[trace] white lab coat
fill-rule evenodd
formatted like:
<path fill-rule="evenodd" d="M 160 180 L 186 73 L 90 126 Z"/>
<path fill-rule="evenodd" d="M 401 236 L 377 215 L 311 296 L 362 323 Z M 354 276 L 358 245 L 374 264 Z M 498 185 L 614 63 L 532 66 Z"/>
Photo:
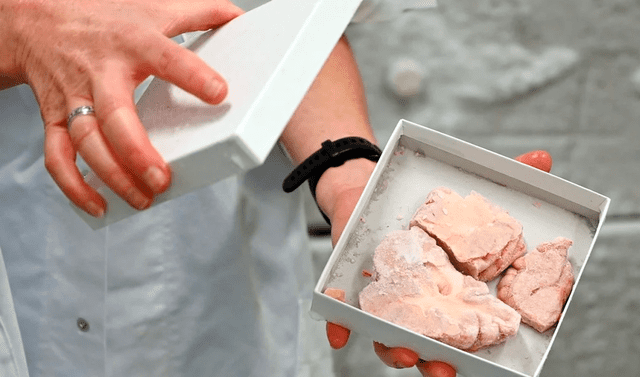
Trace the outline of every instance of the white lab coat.
<path fill-rule="evenodd" d="M 322 324 L 310 330 L 307 312 L 313 282 L 302 208 L 298 194 L 284 194 L 280 183 L 293 166 L 276 149 L 261 168 L 163 204 L 101 230 L 93 231 L 77 216 L 44 168 L 42 125 L 35 100 L 27 86 L 0 91 L 0 246 L 3 250 L 31 376 L 295 376 L 303 367 L 304 350 L 299 335 L 311 331 L 310 336 L 322 336 Z M 88 331 L 80 331 L 78 319 L 88 322 Z M 320 364 L 322 356 L 308 352 Z"/>
<path fill-rule="evenodd" d="M 263 166 L 155 207 L 96 232 L 80 219 L 44 168 L 42 123 L 36 101 L 26 85 L 0 92 L 0 245 L 4 258 L 31 377 L 213 376 L 333 376 L 329 347 L 324 337 L 324 323 L 312 321 L 308 315 L 313 284 L 305 221 L 299 193 L 285 194 L 280 185 L 293 166 L 276 147 Z M 16 371 L 23 365 L 19 335 L 0 339 L 0 365 Z M 381 13 L 402 10 L 384 5 L 385 0 L 363 5 L 357 19 L 373 19 Z M 11 324 L 10 299 L 1 302 L 0 325 Z M 408 0 L 404 7 L 419 3 L 424 0 Z"/>

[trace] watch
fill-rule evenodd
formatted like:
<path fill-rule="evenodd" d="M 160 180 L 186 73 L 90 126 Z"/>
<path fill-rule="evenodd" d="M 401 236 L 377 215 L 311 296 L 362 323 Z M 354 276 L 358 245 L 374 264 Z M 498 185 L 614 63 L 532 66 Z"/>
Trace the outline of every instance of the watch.
<path fill-rule="evenodd" d="M 288 193 L 292 192 L 307 180 L 313 197 L 317 205 L 316 193 L 315 193 L 318 181 L 324 172 L 330 168 L 340 166 L 349 160 L 361 158 L 365 158 L 376 163 L 383 152 L 378 147 L 364 138 L 356 137 L 347 137 L 335 141 L 327 140 L 322 143 L 322 147 L 308 158 L 288 175 L 283 182 L 283 190 Z M 321 213 L 326 221 L 330 223 L 326 215 L 321 210 Z"/>

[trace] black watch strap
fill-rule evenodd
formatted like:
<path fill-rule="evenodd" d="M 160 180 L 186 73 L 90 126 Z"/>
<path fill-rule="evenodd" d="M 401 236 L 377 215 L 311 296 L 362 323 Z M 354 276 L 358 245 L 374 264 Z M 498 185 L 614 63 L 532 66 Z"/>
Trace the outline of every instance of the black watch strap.
<path fill-rule="evenodd" d="M 283 190 L 288 193 L 295 190 L 307 180 L 309 180 L 309 184 L 313 198 L 316 199 L 315 193 L 317 184 L 322 174 L 330 168 L 340 166 L 347 161 L 352 159 L 363 158 L 376 162 L 379 160 L 382 152 L 378 147 L 367 140 L 359 137 L 348 137 L 333 141 L 328 140 L 322 143 L 322 148 L 314 153 L 288 175 L 283 182 Z M 329 224 L 329 221 L 325 214 L 321 212 L 324 218 Z"/>

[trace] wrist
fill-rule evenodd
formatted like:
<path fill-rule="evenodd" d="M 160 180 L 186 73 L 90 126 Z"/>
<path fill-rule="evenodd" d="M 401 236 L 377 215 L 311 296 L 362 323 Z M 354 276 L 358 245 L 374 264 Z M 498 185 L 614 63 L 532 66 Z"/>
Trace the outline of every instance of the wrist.
<path fill-rule="evenodd" d="M 334 217 L 337 205 L 346 200 L 357 201 L 365 187 L 375 167 L 376 163 L 365 158 L 359 158 L 347 161 L 341 166 L 331 168 L 325 171 L 320 178 L 316 187 L 316 200 L 320 208 L 330 220 Z"/>
<path fill-rule="evenodd" d="M 334 215 L 336 202 L 349 193 L 352 203 L 355 194 L 356 201 L 367 182 L 382 152 L 375 144 L 365 138 L 353 136 L 339 139 L 335 141 L 327 140 L 322 143 L 322 147 L 308 157 L 287 176 L 283 182 L 283 191 L 291 192 L 300 186 L 304 181 L 308 180 L 311 192 L 327 222 L 331 224 L 331 219 Z M 320 199 L 317 193 L 320 186 Z"/>

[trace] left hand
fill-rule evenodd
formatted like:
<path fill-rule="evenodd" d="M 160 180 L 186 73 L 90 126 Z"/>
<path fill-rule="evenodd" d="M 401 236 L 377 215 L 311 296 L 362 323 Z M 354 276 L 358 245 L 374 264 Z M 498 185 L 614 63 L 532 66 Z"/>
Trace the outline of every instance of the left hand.
<path fill-rule="evenodd" d="M 424 377 L 456 377 L 456 369 L 441 361 L 423 361 L 414 351 L 400 347 L 391 348 L 374 341 L 374 350 L 376 354 L 386 365 L 396 368 L 407 368 L 416 366 Z M 333 198 L 333 207 L 322 206 L 320 201 L 321 208 L 328 208 L 325 212 L 331 220 L 331 232 L 332 242 L 334 247 L 340 237 L 364 189 L 364 185 L 360 185 L 341 190 L 339 195 Z M 516 157 L 516 160 L 547 172 L 551 171 L 552 161 L 551 156 L 545 151 L 533 151 Z M 347 344 L 350 334 L 350 330 L 336 324 L 328 322 L 326 328 L 327 337 L 332 348 L 339 349 Z M 371 174 L 372 168 L 367 176 Z M 336 179 L 332 177 L 327 179 Z"/>
<path fill-rule="evenodd" d="M 102 181 L 135 209 L 146 209 L 156 196 L 165 191 L 170 184 L 171 174 L 169 166 L 151 143 L 138 117 L 133 98 L 134 89 L 151 74 L 174 84 L 211 104 L 221 103 L 227 92 L 227 84 L 221 76 L 194 53 L 176 44 L 169 38 L 187 32 L 215 28 L 242 14 L 242 10 L 228 0 L 123 0 L 101 1 L 67 0 L 49 1 L 27 0 L 0 0 L 0 28 L 4 41 L 0 45 L 0 87 L 26 82 L 30 85 L 38 102 L 44 123 L 44 166 L 65 195 L 80 208 L 95 216 L 103 216 L 106 210 L 106 202 L 99 193 L 85 182 L 75 163 L 76 155 L 80 155 Z M 81 106 L 95 107 L 94 115 L 76 117 L 72 124 L 67 126 L 68 115 Z"/>

